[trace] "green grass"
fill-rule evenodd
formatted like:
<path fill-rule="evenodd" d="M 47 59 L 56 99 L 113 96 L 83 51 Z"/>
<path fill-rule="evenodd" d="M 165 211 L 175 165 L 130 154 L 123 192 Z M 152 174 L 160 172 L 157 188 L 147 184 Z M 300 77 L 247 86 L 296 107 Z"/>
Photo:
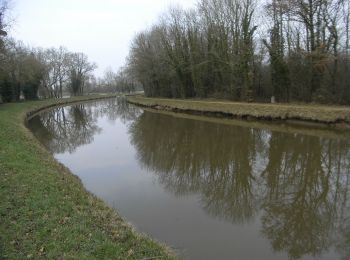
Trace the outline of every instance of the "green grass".
<path fill-rule="evenodd" d="M 197 112 L 212 115 L 221 115 L 239 118 L 248 118 L 270 120 L 291 120 L 331 124 L 345 127 L 349 127 L 350 123 L 350 106 L 332 106 L 316 105 L 312 104 L 308 105 L 292 104 L 270 104 L 252 103 L 230 102 L 229 101 L 197 100 L 170 99 L 156 98 L 148 98 L 141 96 L 128 96 L 128 101 L 132 103 L 148 107 L 159 109 L 186 112 Z"/>
<path fill-rule="evenodd" d="M 57 101 L 42 101 L 6 104 L 0 105 L 0 259 L 44 258 L 113 259 L 164 259 L 173 258 L 171 251 L 147 237 L 136 233 L 116 212 L 90 193 L 86 191 L 79 179 L 72 174 L 62 165 L 57 162 L 50 153 L 43 148 L 24 125 L 26 117 L 36 111 L 59 103 L 76 102 L 88 99 L 93 99 L 97 97 L 86 97 Z"/>

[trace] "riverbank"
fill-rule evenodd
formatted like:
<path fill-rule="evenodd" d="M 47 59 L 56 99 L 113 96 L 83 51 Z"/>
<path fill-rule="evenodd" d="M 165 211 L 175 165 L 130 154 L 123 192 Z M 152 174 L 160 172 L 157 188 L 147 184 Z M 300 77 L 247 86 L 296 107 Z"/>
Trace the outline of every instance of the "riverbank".
<path fill-rule="evenodd" d="M 325 106 L 321 105 L 273 104 L 247 103 L 223 101 L 203 100 L 164 99 L 162 98 L 147 98 L 143 96 L 128 96 L 128 102 L 133 104 L 160 110 L 193 114 L 198 114 L 231 118 L 276 121 L 284 121 L 296 124 L 300 123 L 313 124 L 325 124 L 331 126 L 335 126 L 338 128 L 350 129 L 350 106 Z"/>
<path fill-rule="evenodd" d="M 41 145 L 24 125 L 27 117 L 50 107 L 72 103 L 111 97 L 112 96 L 88 96 L 69 99 L 3 104 L 0 107 L 0 214 L 1 218 L 0 227 L 0 258 L 18 259 L 43 257 L 48 258 L 71 258 L 84 259 L 88 258 L 117 259 L 164 259 L 173 258 L 169 249 L 136 232 L 112 209 L 85 189 L 80 180 L 61 164 Z"/>

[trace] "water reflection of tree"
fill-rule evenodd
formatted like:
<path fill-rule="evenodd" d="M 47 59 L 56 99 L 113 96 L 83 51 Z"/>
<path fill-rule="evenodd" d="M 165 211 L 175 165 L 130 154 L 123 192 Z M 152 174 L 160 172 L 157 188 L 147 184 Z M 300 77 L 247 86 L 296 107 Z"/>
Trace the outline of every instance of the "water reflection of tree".
<path fill-rule="evenodd" d="M 256 209 L 256 191 L 253 170 L 257 149 L 261 150 L 259 138 L 262 130 L 242 131 L 239 127 L 225 126 L 199 121 L 175 118 L 146 112 L 131 125 L 130 130 L 133 144 L 136 146 L 140 162 L 149 169 L 158 173 L 160 182 L 169 190 L 179 195 L 195 192 L 200 192 L 203 206 L 207 212 L 216 216 L 238 222 L 247 221 L 254 216 Z"/>
<path fill-rule="evenodd" d="M 71 153 L 78 147 L 92 142 L 94 135 L 100 131 L 100 128 L 96 125 L 97 119 L 93 115 L 91 106 L 87 106 L 83 104 L 73 106 L 53 109 L 39 116 L 33 118 L 30 124 L 33 129 L 33 132 L 43 144 L 46 148 L 55 153 L 63 153 L 67 151 Z"/>
<path fill-rule="evenodd" d="M 118 97 L 115 99 L 107 99 L 103 101 L 97 101 L 94 103 L 95 111 L 95 116 L 99 117 L 103 116 L 107 117 L 109 121 L 113 122 L 119 119 L 124 123 L 126 123 L 134 120 L 142 113 L 141 109 L 128 103 L 125 97 Z"/>
<path fill-rule="evenodd" d="M 342 257 L 341 259 L 347 260 L 350 259 L 350 218 L 348 217 L 346 218 L 345 218 L 340 226 L 339 231 L 340 231 L 338 235 L 339 235 L 339 241 L 337 244 L 337 248 L 340 253 L 340 254 Z"/>
<path fill-rule="evenodd" d="M 275 251 L 286 251 L 291 258 L 298 258 L 305 255 L 318 256 L 335 244 L 335 234 L 340 233 L 341 225 L 349 216 L 347 196 L 349 189 L 350 158 L 349 143 L 333 139 L 324 139 L 316 137 L 265 131 L 177 118 L 146 112 L 130 126 L 132 142 L 136 148 L 140 162 L 147 168 L 157 173 L 160 182 L 169 190 L 179 195 L 190 193 L 197 193 L 201 196 L 202 206 L 208 213 L 231 221 L 235 223 L 248 221 L 254 216 L 257 210 L 262 209 L 262 232 L 271 242 Z M 337 243 L 344 253 L 350 251 L 345 245 L 349 242 L 349 228 L 345 229 Z"/>
<path fill-rule="evenodd" d="M 29 125 L 32 128 L 33 132 L 44 145 L 46 148 L 55 153 L 62 153 L 67 151 L 71 153 L 78 147 L 92 142 L 95 134 L 100 132 L 101 130 L 97 125 L 97 119 L 106 116 L 110 121 L 114 121 L 119 118 L 125 123 L 133 120 L 141 113 L 140 109 L 127 103 L 125 98 L 118 98 L 116 99 L 109 99 L 53 109 L 36 117 L 34 117 Z"/>
<path fill-rule="evenodd" d="M 306 254 L 316 255 L 322 252 L 321 250 L 329 247 L 331 233 L 335 225 L 334 221 L 336 212 L 337 202 L 331 194 L 332 185 L 331 179 L 332 175 L 332 151 L 326 148 L 328 145 L 333 146 L 333 141 L 325 141 L 317 137 L 293 136 L 275 133 L 271 136 L 270 145 L 269 163 L 263 175 L 266 180 L 266 188 L 267 190 L 263 205 L 265 213 L 262 218 L 263 226 L 263 231 L 272 242 L 274 249 L 278 251 L 287 251 L 291 257 L 298 258 Z M 325 155 L 324 151 L 329 151 Z"/>

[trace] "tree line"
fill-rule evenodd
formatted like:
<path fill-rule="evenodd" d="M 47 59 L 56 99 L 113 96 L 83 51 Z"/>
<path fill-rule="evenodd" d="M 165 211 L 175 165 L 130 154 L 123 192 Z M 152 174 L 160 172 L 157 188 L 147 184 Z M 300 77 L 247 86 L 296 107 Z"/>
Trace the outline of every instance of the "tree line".
<path fill-rule="evenodd" d="M 7 37 L 8 26 L 6 16 L 9 10 L 7 1 L 0 1 L 0 98 L 2 102 L 18 101 L 22 98 L 28 100 L 37 99 L 39 96 L 44 97 L 62 97 L 64 90 L 68 91 L 72 95 L 80 95 L 84 93 L 84 88 L 91 76 L 91 72 L 96 68 L 95 64 L 89 61 L 86 54 L 70 52 L 64 47 L 44 49 L 42 48 L 34 48 L 26 46 L 21 42 Z"/>
<path fill-rule="evenodd" d="M 111 68 L 107 68 L 104 74 L 101 78 L 98 78 L 94 88 L 91 90 L 94 92 L 98 92 L 109 93 L 113 92 L 122 93 L 129 93 L 134 92 L 137 90 L 142 90 L 142 86 L 134 79 L 132 77 L 127 68 L 123 67 L 116 72 L 114 72 Z"/>
<path fill-rule="evenodd" d="M 71 95 L 75 96 L 89 93 L 132 92 L 138 89 L 142 89 L 139 84 L 131 77 L 127 68 L 121 68 L 118 72 L 114 72 L 108 68 L 103 76 L 97 78 L 92 74 L 97 67 L 97 65 L 89 60 L 87 55 L 83 53 L 71 52 L 66 47 L 52 48 L 35 48 L 25 45 L 21 42 L 7 36 L 7 32 L 10 28 L 9 23 L 9 2 L 6 0 L 0 0 L 0 103 L 7 102 L 18 101 L 22 99 L 29 100 L 34 100 L 40 98 L 61 98 L 65 95 Z"/>
<path fill-rule="evenodd" d="M 7 15 L 9 11 L 8 2 L 1 0 L 0 3 L 0 102 L 4 102 L 19 101 L 20 99 L 31 100 L 38 99 L 39 96 L 43 98 L 56 98 L 63 97 L 63 92 L 68 92 L 74 96 L 84 94 L 84 90 L 90 83 L 92 76 L 92 72 L 97 68 L 96 64 L 89 61 L 87 55 L 83 53 L 70 52 L 65 47 L 43 49 L 45 48 L 34 48 L 26 46 L 21 42 L 7 37 L 7 32 L 9 28 L 8 23 Z"/>
<path fill-rule="evenodd" d="M 267 101 L 273 96 L 279 101 L 327 102 L 346 104 L 350 104 L 350 63 L 349 48 L 350 2 L 345 0 L 269 0 L 262 3 L 255 0 L 199 0 L 195 8 L 187 10 L 175 7 L 164 14 L 154 26 L 138 34 L 133 41 L 127 63 L 127 68 L 133 78 L 142 85 L 147 96 L 156 96 L 181 98 L 202 97 L 217 97 L 245 101 Z"/>
<path fill-rule="evenodd" d="M 40 98 L 62 98 L 65 91 L 75 96 L 84 94 L 84 89 L 91 77 L 91 72 L 96 68 L 95 64 L 90 62 L 84 53 L 76 53 L 70 52 L 64 47 L 44 49 L 27 47 L 21 42 L 10 39 L 5 39 L 1 53 L 0 74 L 0 94 L 3 102 L 19 101 L 20 99 L 33 100 Z"/>

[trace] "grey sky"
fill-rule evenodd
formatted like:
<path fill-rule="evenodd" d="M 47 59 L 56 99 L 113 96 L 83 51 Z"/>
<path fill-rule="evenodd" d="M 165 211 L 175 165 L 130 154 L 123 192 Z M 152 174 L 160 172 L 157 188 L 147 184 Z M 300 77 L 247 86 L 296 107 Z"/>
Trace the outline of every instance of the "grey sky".
<path fill-rule="evenodd" d="M 107 67 L 111 66 L 115 70 L 123 65 L 129 49 L 130 43 L 136 33 L 145 29 L 154 23 L 160 15 L 171 5 L 180 5 L 186 8 L 193 7 L 198 0 L 12 0 L 13 4 L 13 14 L 16 21 L 12 31 L 13 37 L 35 47 L 58 47 L 61 45 L 66 46 L 70 51 L 83 52 L 88 55 L 90 60 L 96 62 L 99 67 L 95 74 L 101 76 Z"/>

